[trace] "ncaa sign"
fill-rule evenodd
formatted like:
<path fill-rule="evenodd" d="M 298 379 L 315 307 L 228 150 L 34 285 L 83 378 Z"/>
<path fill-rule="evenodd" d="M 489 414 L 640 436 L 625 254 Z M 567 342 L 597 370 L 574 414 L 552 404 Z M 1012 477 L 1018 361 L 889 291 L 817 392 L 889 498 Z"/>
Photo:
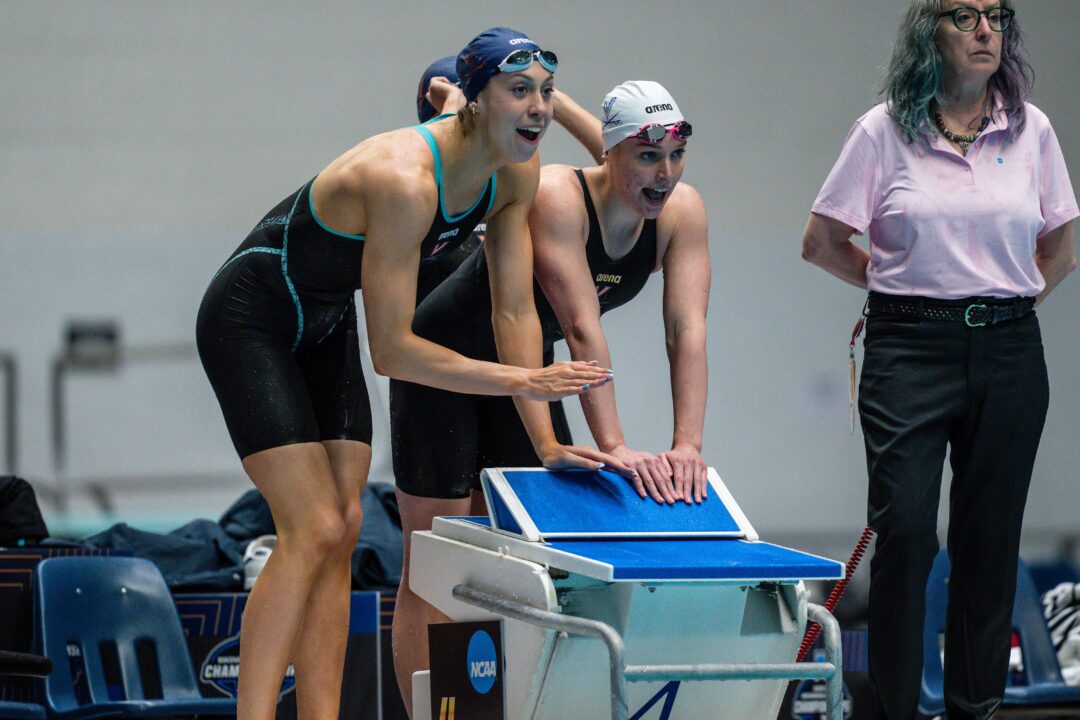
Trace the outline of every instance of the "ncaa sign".
<path fill-rule="evenodd" d="M 507 720 L 504 695 L 506 666 L 504 654 L 501 620 L 489 620 L 457 623 L 436 623 L 428 626 L 430 657 L 430 717 L 439 720 Z"/>
<path fill-rule="evenodd" d="M 483 630 L 478 630 L 471 637 L 467 651 L 467 670 L 469 679 L 474 689 L 481 694 L 485 694 L 491 690 L 497 677 L 497 661 L 494 642 L 489 634 Z"/>

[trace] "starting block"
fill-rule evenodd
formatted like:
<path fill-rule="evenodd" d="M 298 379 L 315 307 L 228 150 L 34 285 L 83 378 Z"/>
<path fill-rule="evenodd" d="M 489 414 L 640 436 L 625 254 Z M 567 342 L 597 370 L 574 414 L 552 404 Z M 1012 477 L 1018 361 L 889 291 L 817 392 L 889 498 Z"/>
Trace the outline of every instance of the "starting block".
<path fill-rule="evenodd" d="M 714 469 L 708 469 L 708 498 L 701 504 L 662 505 L 639 497 L 626 480 L 608 471 L 551 471 L 536 468 L 486 469 L 481 475 L 489 517 L 435 518 L 432 530 L 413 534 L 410 573 L 412 590 L 456 622 L 501 619 L 505 662 L 503 682 L 506 718 L 652 720 L 723 718 L 727 720 L 776 718 L 789 679 L 826 678 L 828 719 L 841 720 L 840 635 L 834 619 L 822 608 L 810 604 L 803 580 L 840 580 L 844 574 L 844 564 L 762 541 Z M 826 663 L 794 663 L 809 619 L 822 625 L 826 646 Z M 414 674 L 414 718 L 429 717 L 428 672 Z"/>

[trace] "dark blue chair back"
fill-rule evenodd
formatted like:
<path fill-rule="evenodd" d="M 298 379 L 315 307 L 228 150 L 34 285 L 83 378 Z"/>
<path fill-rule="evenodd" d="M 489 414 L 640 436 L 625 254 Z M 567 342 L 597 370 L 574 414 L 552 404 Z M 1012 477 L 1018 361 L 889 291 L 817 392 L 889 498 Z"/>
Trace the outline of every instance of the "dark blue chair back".
<path fill-rule="evenodd" d="M 1041 599 L 1029 569 L 1020 560 L 1017 573 L 1017 586 L 1012 615 L 1012 625 L 1020 639 L 1026 684 L 1006 687 L 1002 706 L 1055 707 L 1073 705 L 1079 714 L 1068 713 L 1069 717 L 1080 716 L 1080 687 L 1071 687 L 1064 684 L 1043 611 Z M 928 716 L 941 715 L 945 710 L 939 636 L 944 633 L 948 594 L 949 558 L 946 550 L 942 550 L 935 559 L 926 587 L 926 614 L 923 637 L 923 670 L 919 712 Z"/>
<path fill-rule="evenodd" d="M 1029 685 L 1053 683 L 1060 684 L 1064 683 L 1045 616 L 1042 601 L 1031 574 L 1025 564 L 1021 561 L 1018 568 L 1016 593 L 1013 610 L 1013 626 L 1019 636 L 1023 655 L 1024 670 Z"/>
<path fill-rule="evenodd" d="M 1080 717 L 1080 686 L 1069 686 L 1064 683 L 1050 634 L 1039 592 L 1029 569 L 1021 562 L 1018 569 L 1017 588 L 1013 612 L 1013 625 L 1020 639 L 1026 684 L 1006 688 L 1003 706 L 1054 708 L 1054 717 Z"/>
<path fill-rule="evenodd" d="M 926 607 L 923 634 L 923 669 L 919 708 L 920 713 L 932 717 L 944 713 L 945 707 L 943 688 L 943 671 L 940 639 L 945 631 L 950 567 L 947 550 L 941 549 L 935 559 L 926 585 L 925 596 Z"/>
<path fill-rule="evenodd" d="M 54 670 L 45 683 L 45 696 L 51 714 L 65 713 L 86 718 L 109 714 L 154 716 L 183 710 L 197 715 L 199 707 L 207 707 L 207 714 L 228 714 L 235 709 L 235 701 L 202 699 L 190 656 L 173 599 L 158 569 L 151 561 L 126 557 L 66 557 L 46 559 L 38 566 L 34 596 L 38 652 L 53 660 Z M 161 698 L 147 698 L 140 669 L 139 646 L 149 645 L 156 660 Z M 101 648 L 111 647 L 119 671 L 111 698 Z M 72 659 L 70 655 L 81 655 L 82 677 L 77 685 Z"/>

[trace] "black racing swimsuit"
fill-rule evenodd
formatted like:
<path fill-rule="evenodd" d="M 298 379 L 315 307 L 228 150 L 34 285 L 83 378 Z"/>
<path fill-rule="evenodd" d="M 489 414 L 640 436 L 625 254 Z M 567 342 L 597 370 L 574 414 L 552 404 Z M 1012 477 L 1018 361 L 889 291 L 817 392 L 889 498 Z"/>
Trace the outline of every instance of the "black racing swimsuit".
<path fill-rule="evenodd" d="M 360 361 L 354 293 L 359 289 L 365 236 L 336 232 L 323 224 L 311 208 L 311 181 L 277 205 L 259 222 L 210 282 L 199 311 L 196 333 L 200 357 L 221 406 L 236 450 L 242 458 L 258 451 L 289 444 L 334 439 L 371 441 L 370 407 Z M 431 148 L 439 199 L 431 226 L 421 243 L 421 265 L 434 264 L 460 246 L 490 211 L 497 193 L 494 174 L 472 207 L 454 218 L 445 211 L 442 161 L 436 142 L 427 127 L 415 126 Z"/>
<path fill-rule="evenodd" d="M 406 382 L 391 380 L 391 419 L 394 467 L 397 485 L 408 494 L 439 498 L 463 498 L 479 486 L 479 471 L 486 467 L 534 466 L 540 464 L 511 398 L 464 395 Z M 412 328 L 417 335 L 476 359 L 498 362 L 491 320 L 491 297 L 485 253 L 480 247 L 418 306 Z M 589 223 L 586 254 L 602 314 L 628 302 L 642 290 L 655 266 L 657 254 L 656 222 L 648 219 L 629 253 L 617 260 L 611 259 L 604 248 L 600 224 L 582 172 L 577 170 Z M 533 290 L 542 327 L 545 365 L 554 361 L 554 342 L 564 337 L 554 312 L 538 285 Z M 572 443 L 562 403 L 551 403 L 553 425 L 559 442 Z"/>
<path fill-rule="evenodd" d="M 611 259 L 604 246 L 598 217 L 581 169 L 574 171 L 582 188 L 589 225 L 589 234 L 586 246 L 587 259 L 597 293 L 601 315 L 630 301 L 642 290 L 655 266 L 657 251 L 656 220 L 646 220 L 639 236 L 629 253 L 617 260 Z M 564 339 L 564 333 L 545 295 L 537 287 L 535 293 L 537 311 L 544 329 L 545 356 L 554 342 Z M 549 364 L 553 360 L 546 357 L 545 362 Z"/>

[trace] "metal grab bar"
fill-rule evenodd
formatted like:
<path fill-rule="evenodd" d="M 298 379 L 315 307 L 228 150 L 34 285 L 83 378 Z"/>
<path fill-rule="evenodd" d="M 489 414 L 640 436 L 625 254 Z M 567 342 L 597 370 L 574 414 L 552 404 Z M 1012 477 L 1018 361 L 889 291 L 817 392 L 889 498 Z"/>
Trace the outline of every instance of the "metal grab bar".
<path fill-rule="evenodd" d="M 196 346 L 192 341 L 135 346 L 124 346 L 120 344 L 118 328 L 105 322 L 99 327 L 92 324 L 87 328 L 69 325 L 67 346 L 52 360 L 50 392 L 52 454 L 57 483 L 56 504 L 61 511 L 66 511 L 73 491 L 67 469 L 66 379 L 74 372 L 93 373 L 107 372 L 114 373 L 128 364 L 185 361 L 198 358 Z M 98 508 L 104 512 L 113 512 L 109 490 L 103 483 L 95 485 L 84 482 Z M 88 337 L 85 349 L 79 345 L 82 337 L 81 333 Z"/>
<path fill-rule="evenodd" d="M 18 374 L 17 363 L 14 353 L 0 353 L 0 369 L 5 374 L 4 395 L 6 404 L 5 419 L 5 458 L 7 474 L 17 475 L 18 455 L 18 435 L 17 431 L 18 415 Z"/>
<path fill-rule="evenodd" d="M 628 720 L 628 701 L 627 682 L 670 680 L 698 681 L 714 680 L 789 679 L 826 679 L 826 707 L 828 720 L 843 720 L 842 695 L 842 655 L 839 626 L 834 617 L 820 605 L 808 604 L 808 617 L 822 627 L 827 661 L 819 663 L 645 665 L 625 665 L 624 644 L 620 634 L 611 626 L 603 622 L 542 610 L 464 585 L 456 585 L 452 591 L 453 598 L 468 604 L 543 628 L 602 639 L 608 649 L 610 668 L 612 720 Z"/>

